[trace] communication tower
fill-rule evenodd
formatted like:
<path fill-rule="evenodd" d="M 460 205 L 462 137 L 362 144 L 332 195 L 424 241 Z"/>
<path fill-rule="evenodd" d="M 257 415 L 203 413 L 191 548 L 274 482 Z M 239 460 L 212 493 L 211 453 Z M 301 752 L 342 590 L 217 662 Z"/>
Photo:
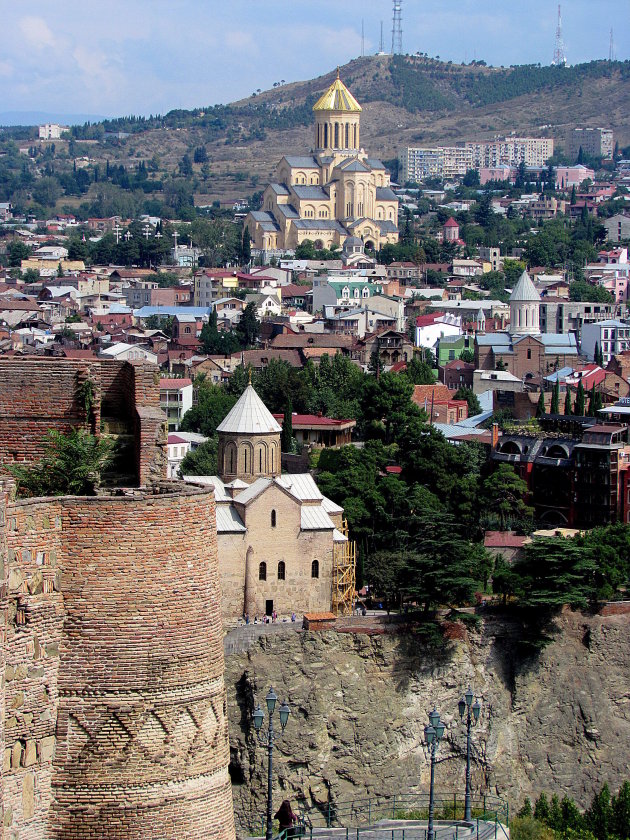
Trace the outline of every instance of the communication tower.
<path fill-rule="evenodd" d="M 614 43 L 613 28 L 611 27 L 610 31 L 609 54 L 609 62 L 615 61 Z"/>
<path fill-rule="evenodd" d="M 561 4 L 558 4 L 558 16 L 556 33 L 554 53 L 552 65 L 559 66 L 566 66 L 567 62 L 562 34 Z"/>
<path fill-rule="evenodd" d="M 392 54 L 402 54 L 402 0 L 393 0 L 393 15 L 392 38 Z"/>

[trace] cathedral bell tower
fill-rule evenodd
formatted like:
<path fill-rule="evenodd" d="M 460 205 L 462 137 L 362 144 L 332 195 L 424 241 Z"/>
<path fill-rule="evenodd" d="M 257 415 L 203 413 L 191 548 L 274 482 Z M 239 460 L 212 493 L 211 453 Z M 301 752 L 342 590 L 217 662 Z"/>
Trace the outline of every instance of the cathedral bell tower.
<path fill-rule="evenodd" d="M 329 154 L 337 152 L 357 152 L 360 147 L 360 115 L 362 108 L 341 80 L 338 69 L 336 79 L 327 90 L 313 106 L 313 111 L 315 115 L 315 147 L 318 153 Z"/>

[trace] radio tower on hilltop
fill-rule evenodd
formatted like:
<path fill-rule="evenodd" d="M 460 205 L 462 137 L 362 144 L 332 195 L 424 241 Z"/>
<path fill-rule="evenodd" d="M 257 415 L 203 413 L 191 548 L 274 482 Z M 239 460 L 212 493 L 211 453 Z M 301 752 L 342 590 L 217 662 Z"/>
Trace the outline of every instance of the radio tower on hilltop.
<path fill-rule="evenodd" d="M 402 54 L 402 0 L 393 0 L 393 16 L 392 39 L 392 54 Z"/>
<path fill-rule="evenodd" d="M 613 28 L 611 27 L 610 31 L 609 54 L 609 62 L 613 62 L 615 60 L 614 41 Z"/>
<path fill-rule="evenodd" d="M 554 53 L 552 65 L 559 66 L 566 66 L 567 62 L 562 34 L 561 4 L 558 4 L 558 16 L 556 33 Z"/>

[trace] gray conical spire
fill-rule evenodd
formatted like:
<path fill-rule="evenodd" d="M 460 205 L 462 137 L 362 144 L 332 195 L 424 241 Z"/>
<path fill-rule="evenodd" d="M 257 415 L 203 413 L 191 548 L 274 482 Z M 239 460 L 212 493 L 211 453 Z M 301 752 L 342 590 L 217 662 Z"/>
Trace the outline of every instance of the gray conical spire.
<path fill-rule="evenodd" d="M 516 301 L 531 302 L 540 302 L 541 298 L 526 270 L 524 270 L 519 279 L 510 296 L 510 302 Z"/>

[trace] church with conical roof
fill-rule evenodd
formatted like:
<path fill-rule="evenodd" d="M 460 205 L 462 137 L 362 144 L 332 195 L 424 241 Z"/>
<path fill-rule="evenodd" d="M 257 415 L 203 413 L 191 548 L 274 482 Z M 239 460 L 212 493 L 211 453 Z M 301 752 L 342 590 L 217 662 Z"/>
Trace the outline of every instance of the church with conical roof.
<path fill-rule="evenodd" d="M 312 612 L 349 612 L 354 596 L 354 549 L 345 531 L 342 508 L 322 494 L 310 473 L 281 474 L 281 428 L 250 383 L 218 428 L 218 476 L 184 476 L 189 483 L 211 484 L 214 488 L 216 505 L 216 528 L 221 586 L 222 613 L 224 622 L 228 626 L 245 614 L 251 619 L 276 612 L 282 616 Z"/>
<path fill-rule="evenodd" d="M 294 249 L 305 240 L 311 240 L 318 249 L 342 246 L 348 237 L 358 237 L 368 249 L 379 249 L 385 244 L 398 242 L 398 200 L 391 188 L 389 174 L 381 161 L 369 156 L 360 145 L 360 120 L 362 108 L 338 75 L 313 107 L 315 121 L 313 147 L 308 155 L 285 155 L 277 166 L 275 180 L 264 191 L 261 210 L 250 212 L 244 222 L 249 231 L 253 249 L 267 258 Z"/>

